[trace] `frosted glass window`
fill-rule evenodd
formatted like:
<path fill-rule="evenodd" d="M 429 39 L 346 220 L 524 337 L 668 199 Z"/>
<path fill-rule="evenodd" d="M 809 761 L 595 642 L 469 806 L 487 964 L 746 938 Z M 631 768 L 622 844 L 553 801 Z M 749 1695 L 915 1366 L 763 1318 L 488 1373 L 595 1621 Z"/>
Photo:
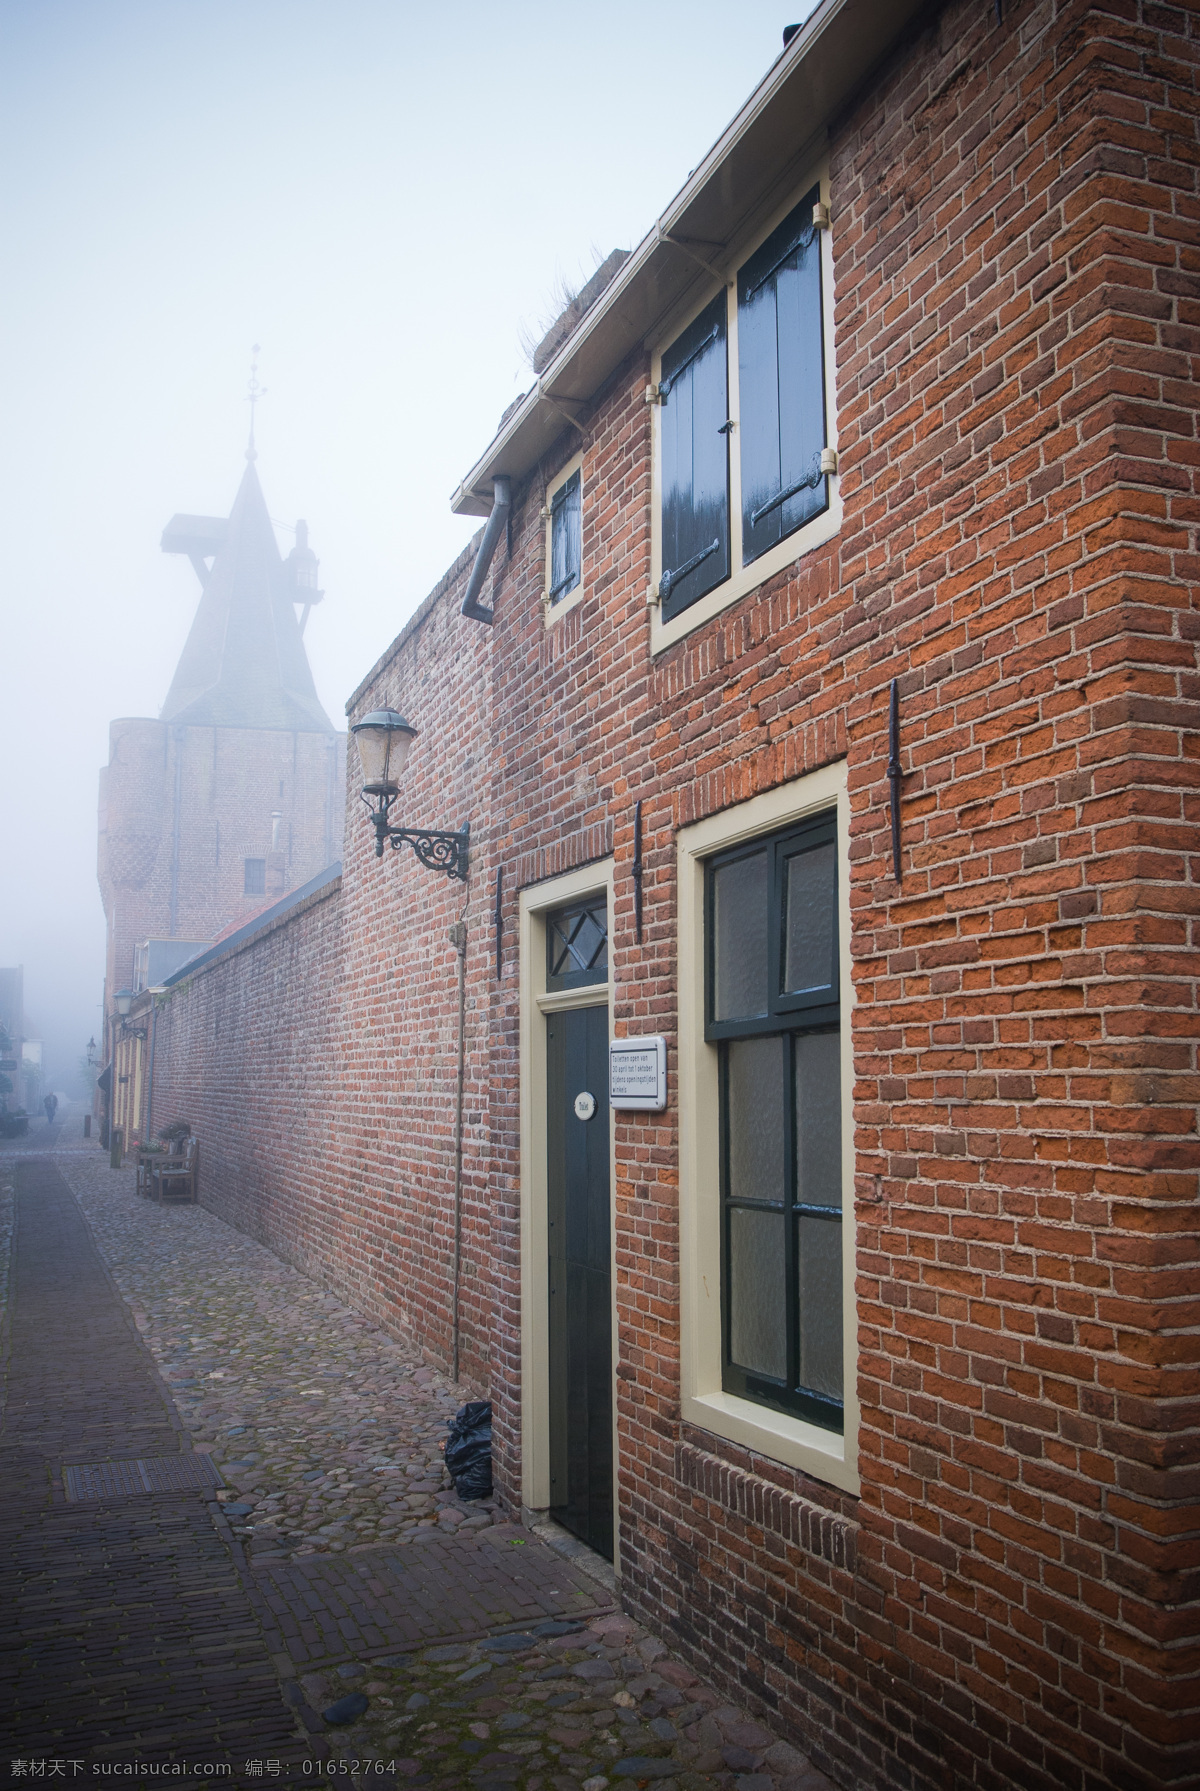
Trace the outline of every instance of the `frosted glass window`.
<path fill-rule="evenodd" d="M 791 856 L 786 859 L 786 891 L 784 988 L 789 994 L 828 988 L 834 983 L 835 849 L 833 841 Z"/>
<path fill-rule="evenodd" d="M 715 933 L 715 960 L 714 1019 L 725 1020 L 763 1016 L 768 1009 L 767 916 L 768 852 L 764 850 L 721 866 L 713 875 L 713 922 Z"/>
<path fill-rule="evenodd" d="M 839 1220 L 801 1215 L 798 1222 L 800 1384 L 816 1393 L 841 1401 L 843 1395 L 842 1311 L 842 1227 Z"/>
<path fill-rule="evenodd" d="M 784 1196 L 785 1085 L 782 1050 L 787 1041 L 776 1035 L 731 1042 L 728 1048 L 727 1065 L 728 1164 L 729 1198 L 735 1199 L 781 1201 Z"/>
<path fill-rule="evenodd" d="M 815 1033 L 797 1036 L 795 1047 L 796 1196 L 799 1203 L 842 1206 L 840 1039 L 838 1033 Z"/>
<path fill-rule="evenodd" d="M 743 1370 L 781 1380 L 787 1374 L 784 1219 L 781 1213 L 735 1207 L 729 1211 L 729 1243 L 728 1252 L 730 1351 L 733 1361 Z"/>

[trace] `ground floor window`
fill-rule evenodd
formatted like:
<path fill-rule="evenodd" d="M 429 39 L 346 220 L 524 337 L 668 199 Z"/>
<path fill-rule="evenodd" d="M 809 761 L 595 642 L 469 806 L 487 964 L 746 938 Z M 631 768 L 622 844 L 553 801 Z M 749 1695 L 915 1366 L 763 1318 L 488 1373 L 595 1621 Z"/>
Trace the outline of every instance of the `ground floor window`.
<path fill-rule="evenodd" d="M 852 1491 L 858 1491 L 853 1171 L 848 789 L 845 764 L 839 762 L 682 829 L 679 835 L 679 1102 L 682 1410 L 687 1421 Z"/>
<path fill-rule="evenodd" d="M 840 1009 L 837 967 L 836 817 L 828 814 L 714 857 L 707 867 L 708 967 L 706 1036 L 719 1055 L 722 1332 L 722 1384 L 727 1390 L 839 1431 L 843 1421 Z"/>

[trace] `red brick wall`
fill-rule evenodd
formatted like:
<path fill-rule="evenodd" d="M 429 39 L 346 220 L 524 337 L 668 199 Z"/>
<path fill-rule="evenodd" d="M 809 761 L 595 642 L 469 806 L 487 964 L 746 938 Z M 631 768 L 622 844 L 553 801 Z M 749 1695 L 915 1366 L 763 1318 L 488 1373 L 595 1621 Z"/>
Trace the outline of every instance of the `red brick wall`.
<path fill-rule="evenodd" d="M 420 726 L 405 818 L 474 827 L 470 892 L 399 859 L 378 865 L 357 816 L 348 827 L 329 1049 L 335 1134 L 317 1177 L 301 1161 L 275 1207 L 213 1202 L 448 1359 L 458 981 L 448 928 L 468 903 L 463 1365 L 495 1402 L 498 1473 L 511 1500 L 520 1488 L 519 1120 L 516 889 L 613 848 L 616 1026 L 676 1034 L 675 841 L 677 828 L 845 756 L 850 780 L 862 1497 L 852 1498 L 680 1423 L 678 1362 L 678 1165 L 675 1114 L 619 1117 L 615 1166 L 621 1538 L 624 1597 L 729 1688 L 773 1711 L 840 1781 L 868 1786 L 1164 1787 L 1196 1783 L 1195 1558 L 1196 995 L 1194 969 L 1195 565 L 1196 15 L 1179 8 L 1008 0 L 1003 11 L 965 0 L 932 11 L 830 134 L 843 527 L 837 538 L 652 661 L 648 652 L 649 502 L 647 362 L 622 368 L 584 425 L 584 600 L 548 632 L 542 622 L 541 482 L 516 493 L 513 559 L 497 555 L 492 631 L 457 617 L 466 554 L 355 696 L 355 713 L 389 700 Z M 901 688 L 904 884 L 891 882 L 885 782 L 887 690 Z M 645 833 L 645 939 L 632 933 L 632 808 L 641 798 Z M 490 905 L 505 867 L 505 972 L 495 977 Z M 279 997 L 271 936 L 241 961 Z M 288 999 L 304 1006 L 305 946 Z M 283 1073 L 243 1058 L 248 1084 Z"/>
<path fill-rule="evenodd" d="M 155 1044 L 153 1123 L 155 1130 L 176 1118 L 188 1119 L 201 1144 L 200 1200 L 298 1266 L 322 1278 L 325 1263 L 342 1258 L 353 1222 L 336 1201 L 331 1170 L 338 1147 L 337 1005 L 342 959 L 341 888 L 337 879 L 246 944 L 234 948 L 180 984 L 160 1003 Z"/>
<path fill-rule="evenodd" d="M 181 1113 L 201 1137 L 204 1203 L 446 1363 L 452 1361 L 455 1139 L 458 1070 L 459 960 L 449 929 L 465 916 L 467 924 L 460 1325 L 462 1373 L 474 1384 L 487 1384 L 491 1301 L 482 1290 L 490 1253 L 489 1173 L 487 1159 L 486 992 L 490 976 L 488 891 L 483 867 L 466 887 L 420 867 L 408 848 L 379 860 L 357 797 L 356 766 L 349 767 L 344 877 L 181 985 L 160 1013 L 154 1093 L 155 1124 Z M 440 586 L 363 688 L 357 713 L 389 703 L 407 712 L 420 730 L 406 774 L 402 820 L 414 825 L 457 828 L 469 822 L 483 852 L 488 820 L 487 640 L 460 636 Z"/>

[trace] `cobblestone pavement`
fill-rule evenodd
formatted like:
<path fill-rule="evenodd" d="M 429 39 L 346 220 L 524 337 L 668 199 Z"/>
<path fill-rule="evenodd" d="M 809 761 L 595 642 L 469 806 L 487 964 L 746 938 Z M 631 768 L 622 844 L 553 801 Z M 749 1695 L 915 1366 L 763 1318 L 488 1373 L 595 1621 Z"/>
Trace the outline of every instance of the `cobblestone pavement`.
<path fill-rule="evenodd" d="M 702 1683 L 649 1634 L 615 1611 L 605 1587 L 488 1502 L 464 1506 L 448 1486 L 438 1446 L 462 1394 L 399 1342 L 201 1207 L 160 1207 L 137 1197 L 132 1169 L 114 1172 L 95 1146 L 56 1155 L 136 1331 L 179 1450 L 209 1455 L 228 1485 L 216 1492 L 108 1502 L 109 1545 L 128 1549 L 132 1533 L 176 1547 L 183 1513 L 204 1512 L 207 1544 L 231 1570 L 255 1620 L 253 1636 L 236 1613 L 230 1645 L 264 1650 L 303 1742 L 250 1750 L 229 1784 L 267 1783 L 276 1760 L 281 1783 L 321 1774 L 362 1786 L 480 1787 L 480 1791 L 592 1791 L 663 1780 L 685 1791 L 832 1791 L 806 1758 Z M 165 1452 L 143 1429 L 136 1446 L 108 1448 L 108 1458 Z M 4 1235 L 4 1174 L 12 1147 L 0 1152 L 0 1244 Z M 78 1461 L 106 1458 L 94 1431 Z M 64 1562 L 78 1545 L 64 1532 L 58 1544 Z M 78 1529 L 82 1506 L 63 1508 Z"/>

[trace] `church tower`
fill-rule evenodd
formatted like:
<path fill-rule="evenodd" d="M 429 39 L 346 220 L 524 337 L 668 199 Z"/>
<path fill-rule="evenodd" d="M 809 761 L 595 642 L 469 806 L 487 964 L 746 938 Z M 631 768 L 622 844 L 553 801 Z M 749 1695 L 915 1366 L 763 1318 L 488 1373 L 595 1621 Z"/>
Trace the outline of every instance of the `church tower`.
<path fill-rule="evenodd" d="M 302 637 L 309 610 L 322 597 L 305 524 L 297 523 L 295 548 L 282 558 L 258 478 L 252 437 L 242 481 L 228 519 L 176 514 L 162 534 L 163 551 L 188 554 L 200 580 L 202 597 L 159 719 L 125 718 L 110 723 L 110 762 L 100 775 L 98 874 L 107 921 L 106 1006 L 118 988 L 153 985 L 198 948 L 317 875 L 340 856 L 347 736 L 334 728 L 318 700 Z"/>

